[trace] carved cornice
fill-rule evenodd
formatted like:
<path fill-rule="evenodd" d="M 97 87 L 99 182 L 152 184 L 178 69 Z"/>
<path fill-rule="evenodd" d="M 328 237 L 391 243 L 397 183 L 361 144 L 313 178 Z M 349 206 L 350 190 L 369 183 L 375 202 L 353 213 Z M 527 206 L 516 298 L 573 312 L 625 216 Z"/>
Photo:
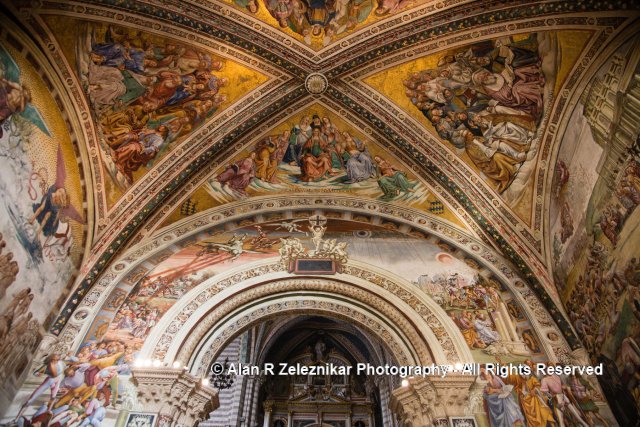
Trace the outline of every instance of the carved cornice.
<path fill-rule="evenodd" d="M 403 419 L 412 421 L 414 426 L 432 425 L 435 419 L 444 417 L 465 415 L 466 406 L 469 401 L 470 393 L 476 380 L 476 376 L 449 374 L 445 378 L 433 377 L 426 378 L 418 377 L 406 378 L 406 384 L 392 391 L 390 406 L 394 412 L 400 415 Z"/>

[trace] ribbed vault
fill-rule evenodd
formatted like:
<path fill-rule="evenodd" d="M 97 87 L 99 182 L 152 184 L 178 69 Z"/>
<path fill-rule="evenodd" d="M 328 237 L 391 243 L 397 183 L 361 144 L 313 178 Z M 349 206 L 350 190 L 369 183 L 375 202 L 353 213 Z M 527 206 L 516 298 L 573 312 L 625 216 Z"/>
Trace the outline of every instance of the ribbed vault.
<path fill-rule="evenodd" d="M 636 224 L 638 162 L 636 97 L 638 4 L 632 1 L 422 0 L 413 3 L 366 0 L 357 12 L 333 11 L 337 21 L 320 28 L 308 18 L 273 10 L 271 2 L 222 0 L 105 0 L 83 1 L 47 0 L 34 2 L 6 1 L 0 6 L 2 56 L 20 56 L 18 71 L 41 80 L 34 88 L 46 88 L 52 95 L 31 105 L 51 127 L 62 148 L 39 153 L 51 170 L 38 164 L 39 191 L 33 177 L 23 184 L 29 197 L 23 222 L 42 226 L 34 232 L 54 235 L 59 224 L 71 224 L 58 256 L 68 262 L 56 282 L 56 298 L 35 301 L 51 307 L 34 328 L 59 350 L 76 350 L 101 326 L 106 329 L 120 306 L 108 307 L 107 298 L 131 294 L 142 276 L 187 247 L 233 230 L 326 213 L 330 220 L 369 224 L 448 247 L 461 262 L 477 263 L 480 276 L 500 283 L 538 335 L 540 354 L 558 361 L 586 346 L 594 360 L 607 336 L 602 321 L 582 321 L 584 306 L 596 308 L 596 297 L 580 298 L 582 308 L 570 303 L 577 290 L 597 288 L 592 277 L 633 285 L 637 278 L 635 246 L 616 247 L 625 222 Z M 291 133 L 315 116 L 330 123 L 309 125 L 309 141 L 317 128 L 333 139 L 332 163 L 317 178 L 307 173 L 300 153 L 284 162 L 284 152 L 269 170 L 269 142 L 288 150 Z M 156 328 L 144 344 L 145 355 L 202 367 L 219 355 L 201 349 L 212 344 L 214 320 L 205 327 L 190 320 L 179 344 L 157 350 L 163 328 Z M 585 137 L 601 157 L 571 170 L 572 182 L 583 178 L 602 195 L 571 199 L 567 194 L 571 156 L 581 151 L 568 140 Z M 36 205 L 61 186 L 68 174 L 76 190 L 64 204 L 75 208 L 47 218 Z M 240 169 L 243 163 L 254 168 L 249 180 L 232 192 L 222 175 Z M 346 164 L 365 151 L 370 158 L 364 178 L 355 177 Z M 424 362 L 445 357 L 425 344 L 405 360 Z M 582 111 L 594 137 L 572 130 Z M 382 169 L 404 176 L 404 181 L 389 190 Z M 245 330 L 229 327 L 216 352 Z M 401 324 L 402 310 L 390 306 L 385 315 Z M 409 327 L 396 334 L 399 342 L 412 339 Z M 25 232 L 16 237 L 28 253 L 29 234 Z M 183 299 L 170 310 L 176 317 L 188 302 Z M 13 123 L 2 128 L 13 137 L 21 132 Z M 635 326 L 625 330 L 619 341 L 633 338 Z M 464 346 L 458 333 L 447 350 Z M 417 329 L 426 344 L 431 326 Z M 215 303 L 199 314 L 219 315 Z M 573 229 L 588 230 L 579 242 Z M 577 205 L 586 212 L 573 222 Z M 12 152 L 28 170 L 29 162 Z M 52 119 L 45 108 L 60 111 Z M 596 315 L 605 319 L 609 307 Z M 469 355 L 454 352 L 459 361 Z M 626 229 L 622 241 L 634 233 Z M 327 315 L 325 307 L 314 314 Z"/>

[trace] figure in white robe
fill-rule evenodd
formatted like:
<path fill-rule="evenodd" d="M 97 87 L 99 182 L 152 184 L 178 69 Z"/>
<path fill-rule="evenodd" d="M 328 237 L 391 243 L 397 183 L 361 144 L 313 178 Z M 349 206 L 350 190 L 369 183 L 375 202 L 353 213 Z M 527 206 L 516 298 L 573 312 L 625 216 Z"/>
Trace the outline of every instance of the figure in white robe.
<path fill-rule="evenodd" d="M 478 313 L 474 321 L 474 325 L 478 333 L 481 340 L 488 345 L 498 341 L 501 339 L 499 333 L 492 328 L 491 321 L 486 318 L 482 313 Z"/>

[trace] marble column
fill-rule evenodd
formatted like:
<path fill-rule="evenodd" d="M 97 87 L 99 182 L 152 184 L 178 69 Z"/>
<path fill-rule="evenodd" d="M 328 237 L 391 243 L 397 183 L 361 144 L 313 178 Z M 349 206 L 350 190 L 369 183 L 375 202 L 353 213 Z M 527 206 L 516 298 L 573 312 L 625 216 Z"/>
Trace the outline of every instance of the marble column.
<path fill-rule="evenodd" d="M 273 402 L 271 401 L 265 401 L 264 406 L 265 413 L 263 427 L 270 427 L 271 423 L 272 412 L 272 408 Z"/>

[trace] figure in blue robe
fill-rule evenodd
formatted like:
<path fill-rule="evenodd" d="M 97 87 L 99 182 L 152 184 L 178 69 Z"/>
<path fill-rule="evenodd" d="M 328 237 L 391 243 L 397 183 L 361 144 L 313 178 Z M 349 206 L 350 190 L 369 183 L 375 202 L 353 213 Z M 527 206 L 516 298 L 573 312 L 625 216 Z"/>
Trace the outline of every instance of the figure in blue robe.
<path fill-rule="evenodd" d="M 346 163 L 347 183 L 354 183 L 366 180 L 376 175 L 376 169 L 367 148 L 363 142 L 354 138 L 356 149 L 349 152 L 349 158 Z"/>

